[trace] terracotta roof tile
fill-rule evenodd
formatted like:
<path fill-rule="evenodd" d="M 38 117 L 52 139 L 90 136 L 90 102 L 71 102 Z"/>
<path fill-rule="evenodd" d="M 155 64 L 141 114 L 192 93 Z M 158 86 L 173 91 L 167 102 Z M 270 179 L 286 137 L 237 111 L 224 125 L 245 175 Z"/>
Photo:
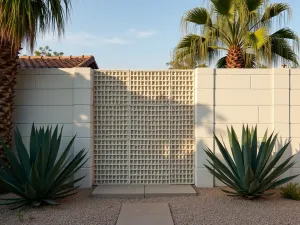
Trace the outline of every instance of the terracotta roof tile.
<path fill-rule="evenodd" d="M 63 68 L 84 67 L 90 67 L 93 69 L 98 69 L 98 66 L 95 60 L 94 56 L 53 56 L 49 57 L 45 56 L 20 56 L 18 60 L 19 64 L 19 68 Z"/>

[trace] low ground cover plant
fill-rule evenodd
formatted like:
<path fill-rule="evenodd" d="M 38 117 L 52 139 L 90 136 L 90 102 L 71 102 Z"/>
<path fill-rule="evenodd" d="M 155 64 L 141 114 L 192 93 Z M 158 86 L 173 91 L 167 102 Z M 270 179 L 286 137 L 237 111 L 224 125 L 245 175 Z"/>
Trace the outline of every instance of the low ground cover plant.
<path fill-rule="evenodd" d="M 281 193 L 283 197 L 294 200 L 300 200 L 300 188 L 299 183 L 290 183 L 285 186 L 281 188 Z"/>

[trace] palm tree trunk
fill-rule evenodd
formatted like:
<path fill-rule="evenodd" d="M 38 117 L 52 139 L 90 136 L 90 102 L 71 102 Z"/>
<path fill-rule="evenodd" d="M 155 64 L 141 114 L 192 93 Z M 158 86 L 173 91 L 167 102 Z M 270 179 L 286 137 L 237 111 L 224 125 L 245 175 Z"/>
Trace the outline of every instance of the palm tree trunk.
<path fill-rule="evenodd" d="M 226 68 L 245 68 L 245 61 L 243 56 L 243 52 L 241 48 L 237 46 L 232 46 L 229 50 L 226 59 Z"/>
<path fill-rule="evenodd" d="M 18 52 L 13 49 L 10 42 L 2 42 L 0 45 L 0 137 L 4 142 L 6 144 L 11 148 L 12 134 L 12 125 L 13 127 L 12 119 L 14 99 L 14 87 L 16 83 L 16 75 L 18 63 L 17 64 Z M 0 144 L 0 158 L 7 162 L 5 154 L 2 146 Z"/>

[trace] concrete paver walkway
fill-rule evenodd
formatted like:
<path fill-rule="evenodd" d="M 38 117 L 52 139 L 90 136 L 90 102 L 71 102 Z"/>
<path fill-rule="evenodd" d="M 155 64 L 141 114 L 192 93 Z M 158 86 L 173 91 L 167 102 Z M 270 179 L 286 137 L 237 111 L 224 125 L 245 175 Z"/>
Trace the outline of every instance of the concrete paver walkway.
<path fill-rule="evenodd" d="M 174 225 L 170 211 L 169 206 L 167 203 L 132 203 L 127 204 L 122 204 L 122 206 L 119 217 L 118 218 L 117 225 Z"/>

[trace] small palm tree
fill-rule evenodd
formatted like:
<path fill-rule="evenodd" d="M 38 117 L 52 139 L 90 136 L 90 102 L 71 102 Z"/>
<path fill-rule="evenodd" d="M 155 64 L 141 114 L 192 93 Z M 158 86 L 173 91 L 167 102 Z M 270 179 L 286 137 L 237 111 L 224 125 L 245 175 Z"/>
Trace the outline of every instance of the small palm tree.
<path fill-rule="evenodd" d="M 299 39 L 295 32 L 288 28 L 281 28 L 273 33 L 270 32 L 277 20 L 277 24 L 281 25 L 288 20 L 291 13 L 291 9 L 289 5 L 284 3 L 277 3 L 271 4 L 269 0 L 210 0 L 210 5 L 209 9 L 198 7 L 189 11 L 183 16 L 182 21 L 183 29 L 186 34 L 180 41 L 176 47 L 173 54 L 173 60 L 179 60 L 184 61 L 185 58 L 192 59 L 196 61 L 212 63 L 216 58 L 219 59 L 217 63 L 217 68 L 252 68 L 261 65 L 275 66 L 279 63 L 287 64 L 291 66 L 298 66 L 298 61 Z"/>
<path fill-rule="evenodd" d="M 71 5 L 71 0 L 0 0 L 0 136 L 4 141 L 6 145 L 11 146 L 12 118 L 14 98 L 14 86 L 16 83 L 17 58 L 22 45 L 28 46 L 32 52 L 36 41 L 37 34 L 43 34 L 48 31 L 52 31 L 61 36 L 64 31 L 65 23 L 68 19 Z M 0 158 L 5 159 L 3 148 L 0 146 Z"/>

